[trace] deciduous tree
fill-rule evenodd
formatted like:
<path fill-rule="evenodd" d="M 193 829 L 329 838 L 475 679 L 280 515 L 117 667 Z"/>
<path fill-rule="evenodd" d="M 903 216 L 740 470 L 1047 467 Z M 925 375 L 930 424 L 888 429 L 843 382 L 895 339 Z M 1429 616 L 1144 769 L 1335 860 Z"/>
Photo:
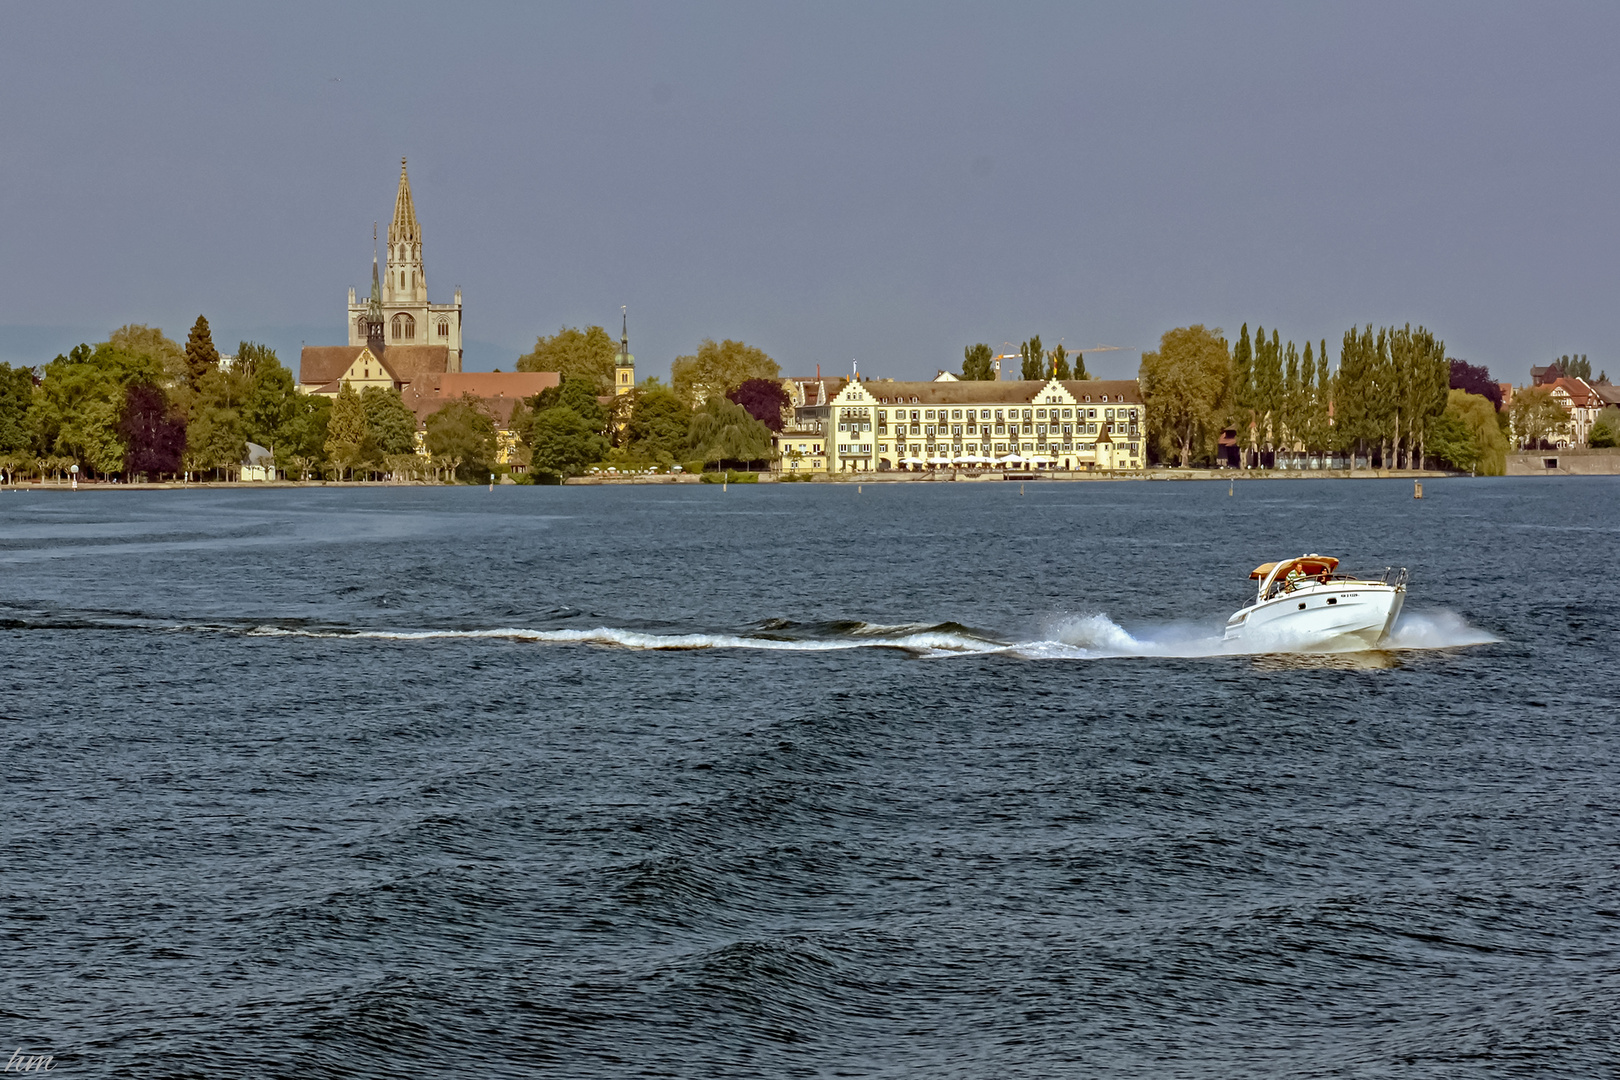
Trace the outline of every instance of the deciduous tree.
<path fill-rule="evenodd" d="M 717 344 L 713 339 L 703 339 L 695 354 L 680 356 L 672 363 L 672 381 L 675 392 L 691 407 L 695 408 L 712 397 L 722 397 L 751 378 L 780 379 L 780 366 L 762 350 L 739 341 L 728 339 Z"/>
<path fill-rule="evenodd" d="M 1159 351 L 1143 353 L 1138 379 L 1147 414 L 1149 430 L 1155 432 L 1179 458 L 1182 467 L 1189 466 L 1194 452 L 1212 442 L 1229 408 L 1231 381 L 1231 360 L 1226 343 L 1219 330 L 1208 330 L 1200 324 L 1168 331 L 1161 338 Z"/>
<path fill-rule="evenodd" d="M 1564 430 L 1569 417 L 1553 396 L 1551 387 L 1537 386 L 1514 392 L 1510 408 L 1512 427 L 1519 445 L 1533 448 Z"/>
<path fill-rule="evenodd" d="M 752 378 L 726 394 L 727 399 L 743 407 L 754 418 L 763 423 L 773 432 L 781 432 L 783 425 L 783 415 L 790 403 L 789 395 L 779 379 Z"/>
<path fill-rule="evenodd" d="M 175 474 L 182 470 L 187 438 L 186 414 L 171 403 L 161 387 L 149 382 L 132 382 L 127 386 L 119 430 L 125 450 L 123 469 L 129 476 Z"/>
<path fill-rule="evenodd" d="M 706 462 L 749 462 L 770 458 L 772 447 L 769 429 L 751 416 L 741 407 L 721 397 L 712 397 L 695 411 L 688 436 L 689 453 Z"/>
<path fill-rule="evenodd" d="M 558 372 L 563 379 L 585 380 L 594 386 L 598 394 L 607 394 L 613 391 L 613 372 L 618 349 L 617 344 L 602 326 L 591 325 L 582 330 L 564 326 L 552 337 L 539 336 L 533 351 L 518 358 L 517 370 L 523 372 Z"/>
<path fill-rule="evenodd" d="M 327 426 L 324 448 L 326 456 L 342 475 L 356 468 L 370 453 L 367 445 L 368 431 L 365 410 L 360 394 L 345 380 L 332 406 Z"/>

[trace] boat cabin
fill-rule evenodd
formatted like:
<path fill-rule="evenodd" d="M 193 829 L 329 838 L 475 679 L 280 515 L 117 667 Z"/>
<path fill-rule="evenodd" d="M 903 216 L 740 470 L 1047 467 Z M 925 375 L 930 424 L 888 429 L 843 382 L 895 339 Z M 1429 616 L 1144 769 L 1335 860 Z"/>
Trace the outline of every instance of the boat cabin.
<path fill-rule="evenodd" d="M 1267 599 L 1282 592 L 1309 584 L 1325 584 L 1332 579 L 1340 560 L 1333 557 L 1311 554 L 1296 558 L 1262 564 L 1251 572 L 1250 579 L 1259 581 L 1257 599 Z"/>

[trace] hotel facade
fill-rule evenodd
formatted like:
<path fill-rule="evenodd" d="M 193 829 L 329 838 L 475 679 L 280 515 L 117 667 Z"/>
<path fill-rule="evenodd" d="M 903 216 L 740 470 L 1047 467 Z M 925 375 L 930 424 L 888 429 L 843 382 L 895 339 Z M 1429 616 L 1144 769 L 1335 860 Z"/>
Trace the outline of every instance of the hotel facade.
<path fill-rule="evenodd" d="M 824 437 L 826 471 L 836 473 L 949 466 L 1082 471 L 1142 468 L 1145 461 L 1146 427 L 1139 387 L 1135 380 L 970 381 L 950 379 L 924 382 L 868 381 L 846 383 L 819 411 L 815 426 Z M 805 467 L 784 452 L 782 471 L 799 471 Z"/>

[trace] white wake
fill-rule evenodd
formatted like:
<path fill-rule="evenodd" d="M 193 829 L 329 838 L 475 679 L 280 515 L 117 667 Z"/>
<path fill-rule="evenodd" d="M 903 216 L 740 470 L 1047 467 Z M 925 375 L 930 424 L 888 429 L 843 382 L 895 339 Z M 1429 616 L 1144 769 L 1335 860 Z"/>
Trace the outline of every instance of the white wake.
<path fill-rule="evenodd" d="M 1204 658 L 1321 653 L 1319 649 L 1292 646 L 1286 641 L 1223 641 L 1222 628 L 1189 622 L 1160 624 L 1128 630 L 1103 613 L 1053 618 L 1035 638 L 1007 641 L 951 624 L 890 626 L 855 623 L 835 634 L 794 636 L 759 632 L 667 633 L 604 626 L 588 629 L 535 629 L 518 627 L 464 630 L 343 630 L 259 626 L 246 631 L 251 636 L 288 636 L 417 642 L 445 639 L 493 639 L 549 645 L 585 645 L 641 651 L 752 650 L 787 652 L 828 652 L 867 649 L 892 649 L 926 657 L 1003 654 L 1034 660 L 1087 660 L 1133 658 Z M 1486 644 L 1499 640 L 1451 611 L 1404 611 L 1389 639 L 1375 652 L 1450 649 Z"/>

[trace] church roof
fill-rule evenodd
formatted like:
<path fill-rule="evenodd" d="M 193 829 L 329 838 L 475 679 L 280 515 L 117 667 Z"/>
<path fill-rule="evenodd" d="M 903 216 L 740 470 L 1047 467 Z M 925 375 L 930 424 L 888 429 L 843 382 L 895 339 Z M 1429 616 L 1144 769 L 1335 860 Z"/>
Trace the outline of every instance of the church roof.
<path fill-rule="evenodd" d="M 388 234 L 388 240 L 391 245 L 401 242 L 419 243 L 421 239 L 419 225 L 415 212 L 406 167 L 406 159 L 402 157 L 401 173 L 396 198 L 396 203 Z"/>
<path fill-rule="evenodd" d="M 371 350 L 396 382 L 409 383 L 421 377 L 445 372 L 448 366 L 449 347 L 440 345 L 402 345 L 384 348 L 379 355 L 376 350 Z M 307 386 L 316 385 L 323 386 L 340 378 L 368 346 L 364 345 L 303 347 L 300 359 L 299 383 Z"/>
<path fill-rule="evenodd" d="M 506 428 L 515 403 L 560 384 L 560 374 L 555 372 L 469 373 L 446 372 L 426 376 L 413 381 L 402 390 L 402 399 L 417 417 L 419 423 L 450 402 L 469 394 L 479 399 L 481 408 L 501 428 Z"/>

